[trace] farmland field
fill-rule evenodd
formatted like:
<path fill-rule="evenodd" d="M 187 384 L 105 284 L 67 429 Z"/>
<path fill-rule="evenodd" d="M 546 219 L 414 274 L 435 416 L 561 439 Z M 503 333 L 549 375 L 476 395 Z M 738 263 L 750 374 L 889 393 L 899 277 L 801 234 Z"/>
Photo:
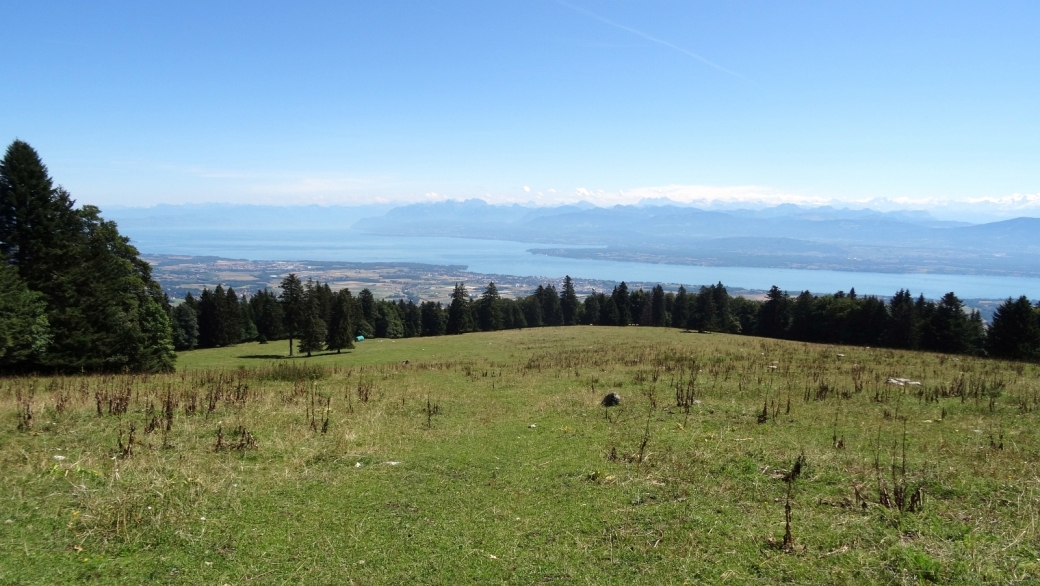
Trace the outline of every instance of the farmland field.
<path fill-rule="evenodd" d="M 879 349 L 836 347 L 657 328 L 571 327 L 362 342 L 352 351 L 285 360 L 286 341 L 181 353 L 173 375 L 0 379 L 0 584 L 105 583 L 276 584 L 529 583 L 1007 583 L 1040 581 L 1039 368 L 1035 365 Z M 620 405 L 605 409 L 599 402 L 611 391 L 620 394 Z"/>

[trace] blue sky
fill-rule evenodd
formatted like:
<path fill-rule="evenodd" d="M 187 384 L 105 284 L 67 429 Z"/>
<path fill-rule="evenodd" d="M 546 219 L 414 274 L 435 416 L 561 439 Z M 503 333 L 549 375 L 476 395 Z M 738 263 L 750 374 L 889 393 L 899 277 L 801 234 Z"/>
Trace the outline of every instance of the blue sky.
<path fill-rule="evenodd" d="M 477 197 L 500 201 L 616 203 L 660 194 L 683 200 L 831 201 L 943 209 L 978 204 L 1036 216 L 1040 208 L 1040 2 L 595 2 L 532 0 L 524 2 L 96 2 L 0 2 L 3 90 L 0 94 L 0 140 L 26 139 L 40 151 L 55 177 L 81 201 L 105 206 L 214 201 L 270 203 L 355 203 Z"/>

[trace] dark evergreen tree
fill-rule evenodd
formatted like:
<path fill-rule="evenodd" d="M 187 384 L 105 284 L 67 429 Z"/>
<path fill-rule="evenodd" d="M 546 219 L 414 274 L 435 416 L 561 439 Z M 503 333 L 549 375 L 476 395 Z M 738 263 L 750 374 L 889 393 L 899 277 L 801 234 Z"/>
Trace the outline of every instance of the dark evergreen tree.
<path fill-rule="evenodd" d="M 421 336 L 440 336 L 446 333 L 447 316 L 442 305 L 438 302 L 427 301 L 420 304 L 421 323 Z"/>
<path fill-rule="evenodd" d="M 600 311 L 599 295 L 594 292 L 586 297 L 583 303 L 582 319 L 582 323 L 586 325 L 594 325 L 599 323 Z"/>
<path fill-rule="evenodd" d="M 472 315 L 468 293 L 463 283 L 456 283 L 448 310 L 448 317 L 446 327 L 446 333 L 452 335 L 462 334 L 473 330 Z"/>
<path fill-rule="evenodd" d="M 628 287 L 623 280 L 619 285 L 614 288 L 611 297 L 614 303 L 614 306 L 617 312 L 617 319 L 613 325 L 626 326 L 632 323 L 629 299 Z"/>
<path fill-rule="evenodd" d="M 554 285 L 550 284 L 548 286 L 538 288 L 541 292 L 539 297 L 541 304 L 542 320 L 545 326 L 558 326 L 563 325 L 564 317 L 561 301 L 557 291 Z"/>
<path fill-rule="evenodd" d="M 659 284 L 652 289 L 650 307 L 650 325 L 656 327 L 663 327 L 668 325 L 666 320 L 667 316 L 665 298 L 665 294 L 662 286 Z"/>
<path fill-rule="evenodd" d="M 600 307 L 599 325 L 616 326 L 621 325 L 621 314 L 615 301 L 615 295 L 604 296 L 604 300 Z"/>
<path fill-rule="evenodd" d="M 774 284 L 765 296 L 765 301 L 758 313 L 758 335 L 777 338 L 785 335 L 790 322 L 790 300 L 785 291 L 782 291 Z"/>
<path fill-rule="evenodd" d="M 222 297 L 217 293 L 216 298 L 219 304 L 218 311 L 219 333 L 219 346 L 227 346 L 236 344 L 243 339 L 243 329 L 241 308 L 238 297 L 233 288 L 229 287 Z M 220 287 L 218 284 L 218 292 Z"/>
<path fill-rule="evenodd" d="M 896 348 L 909 349 L 918 348 L 921 331 L 921 325 L 915 302 L 909 291 L 900 289 L 890 301 L 890 317 L 885 335 L 885 345 Z"/>
<path fill-rule="evenodd" d="M 686 328 L 689 316 L 689 306 L 690 298 L 684 286 L 680 285 L 675 297 L 672 307 L 671 316 L 671 326 L 674 328 Z"/>
<path fill-rule="evenodd" d="M 395 339 L 404 337 L 404 330 L 403 323 L 396 304 L 384 301 L 380 301 L 376 303 L 375 312 L 376 313 L 375 334 L 377 338 L 386 338 Z"/>
<path fill-rule="evenodd" d="M 536 293 L 524 298 L 520 300 L 520 304 L 525 317 L 525 321 L 528 327 L 539 327 L 543 326 L 542 305 L 541 299 L 536 291 Z M 538 289 L 543 289 L 540 285 Z"/>
<path fill-rule="evenodd" d="M 75 209 L 70 195 L 60 187 L 55 188 L 39 156 L 27 143 L 15 140 L 0 163 L 0 252 L 16 270 L 28 289 L 42 294 L 51 338 L 44 355 L 34 355 L 33 362 L 20 364 L 16 369 L 72 371 L 147 371 L 172 370 L 175 357 L 170 323 L 163 292 L 151 276 L 151 270 L 112 222 L 103 220 L 94 205 Z"/>
<path fill-rule="evenodd" d="M 1015 300 L 1009 298 L 996 309 L 988 333 L 985 350 L 992 356 L 1012 360 L 1020 360 L 1035 361 L 1040 360 L 1040 314 L 1024 295 Z"/>
<path fill-rule="evenodd" d="M 343 349 L 349 349 L 354 347 L 354 328 L 351 320 L 352 312 L 352 298 L 348 289 L 342 289 L 335 296 L 330 311 L 330 316 L 326 344 L 329 350 L 335 350 L 338 354 Z"/>
<path fill-rule="evenodd" d="M 207 288 L 204 288 L 197 302 L 198 308 L 197 322 L 198 324 L 198 346 L 202 348 L 210 348 L 217 347 L 219 343 L 219 329 L 218 306 L 215 294 Z"/>
<path fill-rule="evenodd" d="M 45 352 L 50 341 L 50 330 L 46 315 L 46 306 L 41 293 L 31 291 L 19 276 L 16 269 L 8 265 L 5 258 L 0 253 L 0 367 L 6 370 L 19 365 L 39 363 Z"/>
<path fill-rule="evenodd" d="M 581 309 L 581 304 L 577 296 L 573 282 L 570 276 L 566 275 L 563 284 L 563 291 L 561 297 L 561 305 L 563 325 L 576 325 L 579 321 Z"/>
<path fill-rule="evenodd" d="M 645 326 L 649 326 L 651 321 L 650 310 L 650 299 L 648 294 L 640 288 L 629 294 L 629 308 L 631 319 L 631 324 Z"/>
<path fill-rule="evenodd" d="M 487 287 L 477 302 L 476 307 L 477 320 L 479 327 L 482 331 L 493 331 L 503 329 L 503 321 L 500 308 L 500 297 L 494 282 L 489 282 Z"/>
<path fill-rule="evenodd" d="M 273 292 L 265 288 L 252 295 L 249 299 L 250 312 L 257 331 L 257 337 L 262 340 L 273 340 L 282 338 L 285 334 L 283 329 L 284 317 L 281 305 Z"/>
<path fill-rule="evenodd" d="M 419 307 L 411 299 L 406 302 L 402 299 L 398 304 L 399 315 L 401 315 L 404 328 L 404 337 L 408 338 L 420 336 L 422 331 L 422 316 Z"/>
<path fill-rule="evenodd" d="M 289 355 L 293 356 L 293 340 L 300 327 L 304 309 L 304 288 L 302 283 L 295 274 L 291 273 L 281 281 L 282 292 L 280 296 L 283 316 L 283 326 L 288 336 L 289 342 Z M 307 320 L 311 317 L 308 313 Z"/>
<path fill-rule="evenodd" d="M 324 348 L 325 340 L 327 333 L 324 321 L 321 319 L 318 305 L 308 303 L 302 312 L 299 334 L 299 351 L 305 353 L 309 357 L 315 352 L 321 351 Z"/>
<path fill-rule="evenodd" d="M 358 299 L 359 301 L 363 319 L 370 323 L 374 323 L 376 316 L 376 302 L 372 293 L 369 289 L 365 288 L 359 293 Z"/>
<path fill-rule="evenodd" d="M 954 293 L 950 292 L 943 296 L 939 303 L 935 305 L 926 322 L 922 337 L 922 345 L 924 349 L 939 352 L 965 354 L 974 353 L 973 344 L 977 343 L 976 325 L 971 322 L 971 316 L 965 313 L 963 303 Z"/>
<path fill-rule="evenodd" d="M 195 310 L 187 302 L 177 305 L 172 311 L 173 335 L 173 341 L 175 349 L 179 351 L 192 350 L 198 345 L 199 332 L 197 316 Z"/>

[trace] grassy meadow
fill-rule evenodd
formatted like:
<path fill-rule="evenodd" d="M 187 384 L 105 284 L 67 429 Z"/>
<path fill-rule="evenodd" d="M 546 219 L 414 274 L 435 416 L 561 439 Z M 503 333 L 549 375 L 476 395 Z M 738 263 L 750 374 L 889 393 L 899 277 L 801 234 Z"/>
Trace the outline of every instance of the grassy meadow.
<path fill-rule="evenodd" d="M 836 347 L 652 328 L 571 327 L 362 342 L 353 351 L 288 360 L 286 341 L 183 353 L 173 375 L 0 379 L 0 584 L 115 583 L 257 584 L 650 583 L 1028 583 L 1040 581 L 1040 476 L 1036 460 L 1040 443 L 1040 367 L 1030 365 L 879 349 Z M 610 391 L 621 396 L 621 405 L 606 410 L 599 402 Z"/>

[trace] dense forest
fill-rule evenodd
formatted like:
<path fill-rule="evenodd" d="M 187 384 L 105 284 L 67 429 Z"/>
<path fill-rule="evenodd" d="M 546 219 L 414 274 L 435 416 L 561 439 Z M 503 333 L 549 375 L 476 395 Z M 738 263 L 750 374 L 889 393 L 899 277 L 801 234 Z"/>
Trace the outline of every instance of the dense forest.
<path fill-rule="evenodd" d="M 458 282 L 449 303 L 377 300 L 367 288 L 354 295 L 347 288 L 334 292 L 327 283 L 302 282 L 292 273 L 282 281 L 279 293 L 266 289 L 242 295 L 218 285 L 173 306 L 127 239 L 91 205 L 76 208 L 69 192 L 54 183 L 34 148 L 17 139 L 9 146 L 0 165 L 0 366 L 3 372 L 155 372 L 173 369 L 176 350 L 225 346 L 245 341 L 289 340 L 290 352 L 343 351 L 362 338 L 399 338 L 549 326 L 589 325 L 671 327 L 700 332 L 722 332 L 824 343 L 860 345 L 991 356 L 1019 360 L 1040 361 L 1040 309 L 1024 297 L 1004 301 L 987 327 L 977 312 L 968 313 L 954 292 L 935 302 L 902 290 L 888 300 L 849 291 L 817 296 L 807 291 L 793 297 L 773 286 L 763 302 L 730 295 L 721 283 L 691 291 L 665 292 L 662 286 L 631 292 L 625 284 L 579 299 L 569 276 L 559 287 L 547 283 L 521 299 L 502 298 L 492 282 L 475 298 Z"/>
<path fill-rule="evenodd" d="M 936 302 L 900 290 L 889 301 L 873 296 L 858 296 L 854 290 L 827 295 L 800 294 L 794 298 L 774 287 L 762 302 L 730 295 L 721 283 L 690 292 L 681 286 L 677 292 L 665 292 L 660 284 L 649 291 L 630 291 L 623 281 L 609 293 L 595 293 L 579 300 L 570 277 L 565 278 L 559 291 L 553 284 L 540 286 L 529 296 L 518 299 L 501 298 L 492 282 L 477 296 L 471 296 L 462 282 L 456 285 L 450 303 L 376 300 L 367 288 L 355 297 L 348 288 L 333 292 L 328 283 L 302 282 L 293 274 L 284 279 L 279 295 L 267 289 L 240 298 L 232 289 L 204 290 L 198 299 L 190 294 L 173 312 L 174 338 L 179 349 L 220 346 L 248 340 L 290 339 L 298 341 L 298 352 L 350 349 L 358 338 L 401 338 L 547 326 L 591 325 L 672 327 L 701 332 L 723 332 L 812 342 L 886 347 L 957 354 L 989 355 L 1016 360 L 1040 360 L 1040 310 L 1024 297 L 1006 300 L 996 311 L 992 324 L 986 327 L 977 311 L 966 312 L 962 301 L 952 292 Z"/>
<path fill-rule="evenodd" d="M 138 257 L 138 252 L 117 229 L 115 223 L 103 220 L 97 207 L 86 205 L 76 208 L 70 194 L 53 182 L 35 149 L 18 139 L 9 146 L 0 165 L 0 367 L 5 372 L 34 372 L 163 371 L 172 369 L 175 358 L 170 322 L 170 305 L 159 285 L 152 279 L 150 266 Z"/>

